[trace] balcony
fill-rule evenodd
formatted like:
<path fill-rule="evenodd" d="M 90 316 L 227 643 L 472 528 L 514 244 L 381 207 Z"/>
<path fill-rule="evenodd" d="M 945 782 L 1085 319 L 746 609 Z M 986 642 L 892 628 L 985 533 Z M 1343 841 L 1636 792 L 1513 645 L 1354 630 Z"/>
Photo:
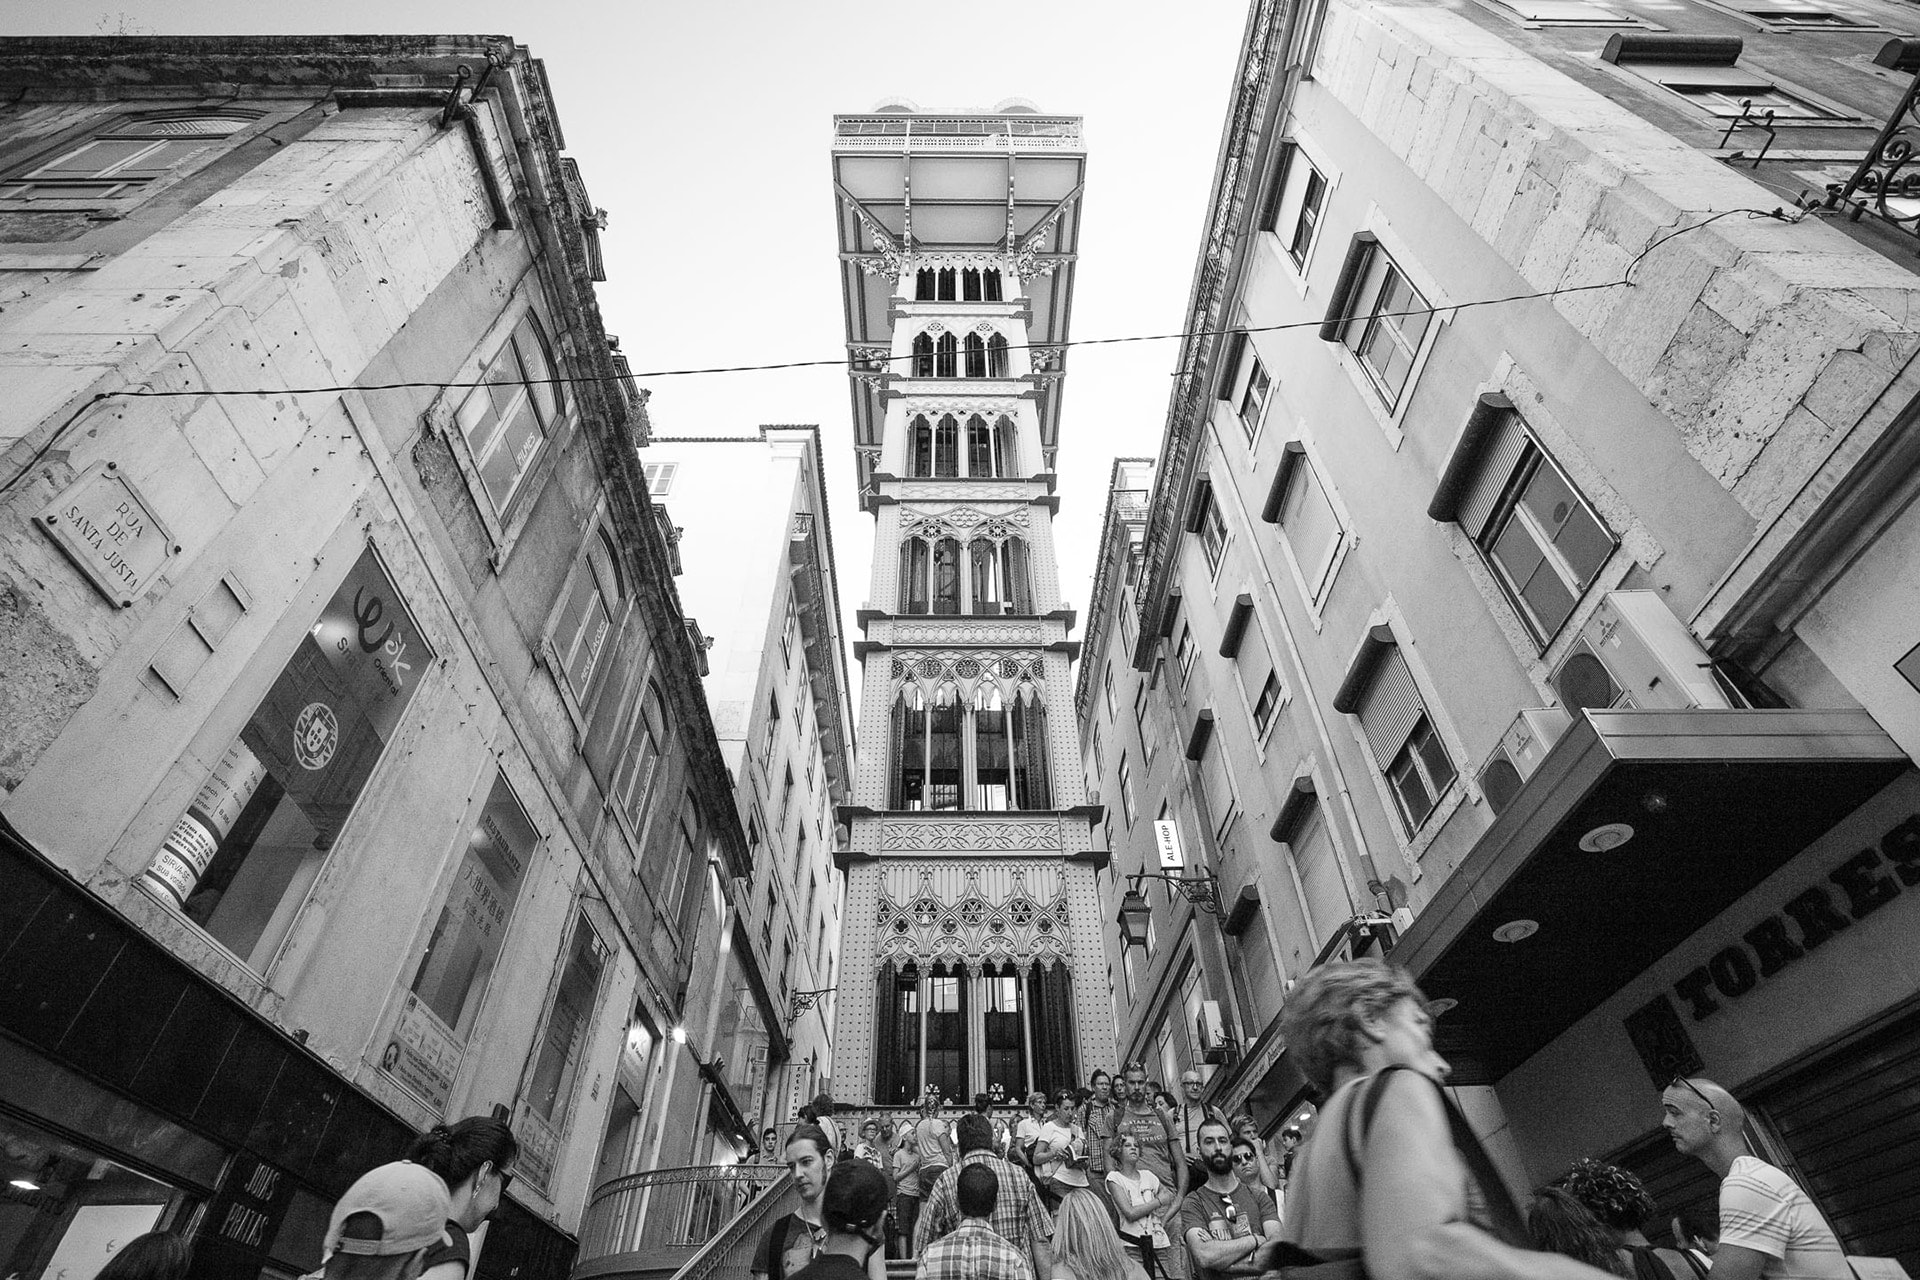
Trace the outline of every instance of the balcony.
<path fill-rule="evenodd" d="M 798 1194 L 786 1169 L 780 1165 L 747 1164 L 678 1167 L 625 1175 L 608 1180 L 595 1189 L 582 1219 L 574 1280 L 616 1276 L 647 1280 L 663 1280 L 677 1275 L 683 1280 L 747 1280 L 754 1247 L 763 1224 L 797 1206 Z"/>

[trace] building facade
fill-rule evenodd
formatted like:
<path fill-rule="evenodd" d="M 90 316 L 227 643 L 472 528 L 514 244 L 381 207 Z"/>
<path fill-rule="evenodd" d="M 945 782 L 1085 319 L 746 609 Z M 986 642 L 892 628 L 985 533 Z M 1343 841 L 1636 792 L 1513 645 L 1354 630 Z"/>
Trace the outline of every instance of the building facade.
<path fill-rule="evenodd" d="M 1084 170 L 1079 123 L 1013 101 L 985 114 L 933 115 L 896 102 L 867 115 L 836 117 L 833 160 L 858 476 L 863 504 L 875 520 L 875 553 L 854 654 L 862 667 L 858 761 L 840 849 L 848 887 L 834 1037 L 836 1099 L 851 1103 L 906 1105 L 930 1090 L 950 1100 L 1076 1083 L 1084 1072 L 1113 1063 L 1095 873 L 1103 858 L 1082 788 L 1069 694 L 1072 611 L 1062 599 L 1052 534 L 1054 464 Z"/>
<path fill-rule="evenodd" d="M 1123 1041 L 1136 1045 L 1182 1000 L 1189 971 L 1223 1015 L 1213 1096 L 1279 1124 L 1303 1095 L 1272 1027 L 1289 981 L 1319 959 L 1387 946 L 1447 1009 L 1438 1028 L 1462 1100 L 1519 1186 L 1546 1183 L 1582 1154 L 1638 1168 L 1668 1211 L 1712 1198 L 1711 1174 L 1674 1153 L 1659 1131 L 1658 1089 L 1679 1070 L 1711 1075 L 1753 1104 L 1761 1149 L 1797 1174 L 1853 1253 L 1919 1258 L 1920 1144 L 1912 1140 L 1916 947 L 1911 861 L 1919 735 L 1911 454 L 1916 445 L 1913 237 L 1897 206 L 1847 194 L 1845 175 L 1871 171 L 1882 129 L 1913 101 L 1907 11 L 1866 1 L 1800 6 L 1473 3 L 1455 8 L 1327 1 L 1252 6 L 1146 527 L 1133 631 L 1104 641 L 1121 720 L 1129 692 L 1146 700 L 1162 752 L 1194 762 L 1202 869 L 1218 877 L 1221 914 L 1158 905 L 1156 950 L 1122 1008 Z M 1244 983 L 1234 959 L 1264 917 L 1274 975 Z M 1115 831 L 1117 869 L 1133 870 L 1148 847 Z"/>
<path fill-rule="evenodd" d="M 831 1013 L 838 966 L 843 891 L 832 857 L 835 808 L 850 801 L 855 750 L 850 685 L 818 427 L 765 425 L 755 436 L 696 439 L 655 435 L 641 454 L 656 508 L 676 531 L 683 601 L 711 638 L 704 684 L 751 856 L 752 875 L 735 886 L 732 973 L 763 972 L 788 1045 L 785 1057 L 768 1060 L 769 1029 L 752 1016 L 753 1005 L 728 992 L 715 1004 L 714 1053 L 752 1077 L 741 1080 L 760 1126 L 788 1121 L 832 1078 Z"/>
<path fill-rule="evenodd" d="M 634 449 L 648 433 L 643 400 L 602 328 L 594 298 L 601 220 L 569 159 L 542 64 L 505 38 L 11 40 L 0 44 L 0 231 L 8 414 L 0 476 L 0 706 L 4 995 L 0 997 L 7 1273 L 30 1277 L 98 1264 L 111 1242 L 158 1225 L 193 1235 L 197 1276 L 295 1276 L 317 1265 L 328 1205 L 365 1168 L 400 1155 L 416 1129 L 475 1113 L 510 1117 L 523 1153 L 477 1269 L 480 1276 L 564 1276 L 585 1200 L 601 1175 L 694 1160 L 705 1127 L 746 1136 L 728 1087 L 672 1036 L 724 980 L 726 897 L 749 859 L 698 678 L 698 655 Z"/>

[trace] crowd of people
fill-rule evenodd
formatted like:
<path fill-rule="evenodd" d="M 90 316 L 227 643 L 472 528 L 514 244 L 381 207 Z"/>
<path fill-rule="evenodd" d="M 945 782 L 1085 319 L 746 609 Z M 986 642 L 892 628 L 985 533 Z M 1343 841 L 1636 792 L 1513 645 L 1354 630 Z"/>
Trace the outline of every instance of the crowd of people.
<path fill-rule="evenodd" d="M 857 1134 L 843 1134 L 830 1097 L 817 1098 L 785 1140 L 767 1129 L 763 1156 L 792 1168 L 803 1202 L 765 1236 L 752 1270 L 771 1280 L 882 1280 L 886 1257 L 916 1259 L 917 1280 L 1217 1280 L 1273 1274 L 1275 1280 L 1705 1280 L 1840 1280 L 1853 1275 L 1837 1240 L 1792 1178 L 1747 1151 L 1744 1109 L 1722 1086 L 1698 1077 L 1677 1076 L 1660 1095 L 1661 1121 L 1679 1152 L 1702 1161 L 1721 1179 L 1717 1214 L 1665 1216 L 1633 1173 L 1591 1158 L 1577 1161 L 1521 1208 L 1444 1086 L 1449 1067 L 1433 1047 L 1428 1003 L 1405 972 L 1375 959 L 1317 967 L 1290 994 L 1281 1034 L 1321 1101 L 1310 1139 L 1291 1124 L 1264 1142 L 1251 1115 L 1228 1115 L 1204 1102 L 1204 1077 L 1184 1071 L 1176 1098 L 1130 1062 L 1117 1081 L 1097 1070 L 1084 1088 L 1032 1093 L 1019 1114 L 1003 1114 L 986 1093 L 955 1118 L 930 1088 L 911 1121 L 864 1120 Z M 1669 1226 L 1674 1246 L 1655 1246 L 1646 1232 Z"/>

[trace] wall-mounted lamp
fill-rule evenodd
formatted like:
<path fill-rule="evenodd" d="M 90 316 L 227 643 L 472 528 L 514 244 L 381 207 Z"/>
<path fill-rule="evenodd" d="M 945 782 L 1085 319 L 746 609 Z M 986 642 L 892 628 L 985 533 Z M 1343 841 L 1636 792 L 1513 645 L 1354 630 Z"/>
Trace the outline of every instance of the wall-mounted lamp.
<path fill-rule="evenodd" d="M 1160 881 L 1171 885 L 1198 910 L 1218 916 L 1221 911 L 1217 878 L 1211 871 L 1201 870 L 1190 876 L 1179 876 L 1141 872 L 1128 876 L 1128 888 L 1123 898 L 1118 914 L 1124 945 L 1146 947 L 1148 926 L 1153 910 L 1141 891 L 1141 883 L 1146 880 Z"/>

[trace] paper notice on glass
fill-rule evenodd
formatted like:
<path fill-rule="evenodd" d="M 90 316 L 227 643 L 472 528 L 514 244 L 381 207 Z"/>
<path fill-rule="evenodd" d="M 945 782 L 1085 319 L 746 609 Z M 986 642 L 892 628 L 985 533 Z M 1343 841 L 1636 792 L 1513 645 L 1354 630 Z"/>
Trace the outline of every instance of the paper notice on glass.
<path fill-rule="evenodd" d="M 463 1045 L 435 1014 L 410 993 L 406 998 L 380 1062 L 383 1070 L 438 1113 L 444 1113 L 463 1054 Z"/>

